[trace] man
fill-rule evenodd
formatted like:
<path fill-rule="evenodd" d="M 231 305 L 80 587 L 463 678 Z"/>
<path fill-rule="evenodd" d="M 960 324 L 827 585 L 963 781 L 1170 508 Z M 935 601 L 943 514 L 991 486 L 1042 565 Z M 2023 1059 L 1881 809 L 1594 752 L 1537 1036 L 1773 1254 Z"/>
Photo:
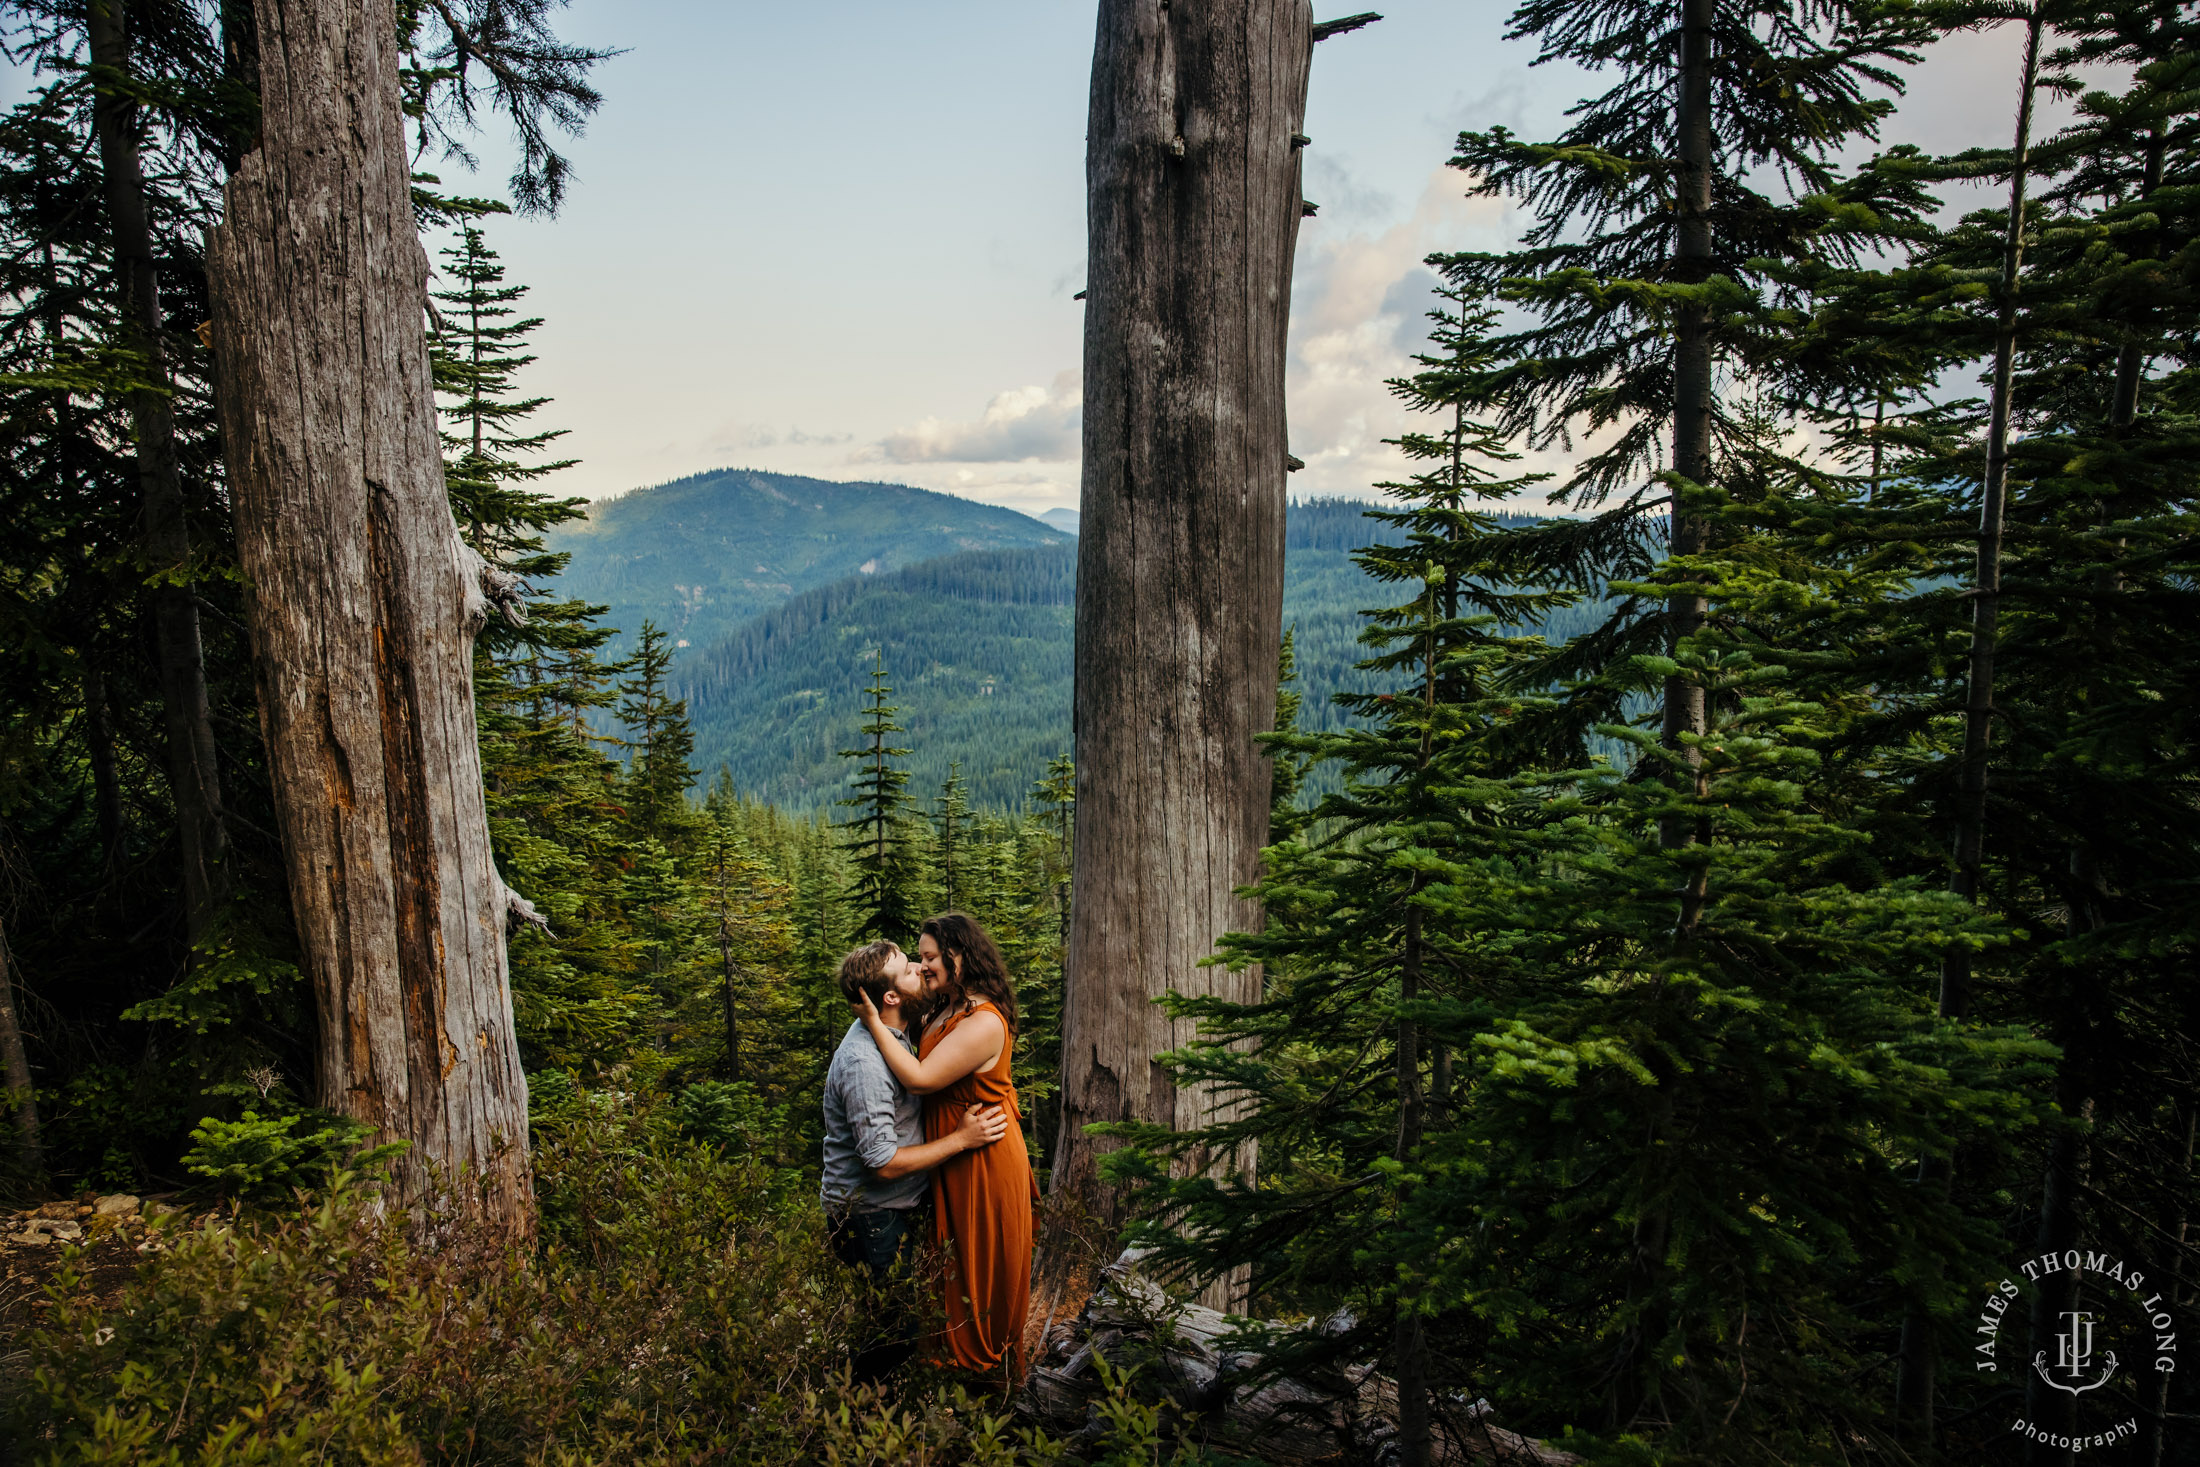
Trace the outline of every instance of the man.
<path fill-rule="evenodd" d="M 1006 1134 L 1006 1120 L 998 1107 L 973 1107 L 955 1131 L 935 1142 L 924 1141 L 920 1100 L 896 1081 L 861 1018 L 852 1022 L 832 1058 L 824 1086 L 823 1196 L 835 1256 L 882 1282 L 898 1262 L 907 1264 L 920 1244 L 924 1207 L 929 1197 L 929 1171 L 953 1155 L 992 1144 Z M 910 1008 L 924 993 L 920 972 L 895 943 L 881 940 L 849 953 L 839 969 L 839 986 L 852 1007 L 866 994 L 898 1041 L 912 1052 Z"/>

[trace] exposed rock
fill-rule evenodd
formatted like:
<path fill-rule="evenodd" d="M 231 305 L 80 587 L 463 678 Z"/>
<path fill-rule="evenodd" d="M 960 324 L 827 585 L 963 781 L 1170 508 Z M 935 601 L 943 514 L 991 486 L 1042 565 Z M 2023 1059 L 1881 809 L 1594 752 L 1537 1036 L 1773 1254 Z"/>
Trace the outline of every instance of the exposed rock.
<path fill-rule="evenodd" d="M 1206 1444 L 1238 1456 L 1279 1464 L 1350 1463 L 1384 1464 L 1397 1461 L 1395 1383 L 1364 1364 L 1297 1377 L 1259 1378 L 1257 1357 L 1221 1345 L 1232 1328 L 1223 1314 L 1204 1306 L 1174 1303 L 1160 1286 L 1136 1272 L 1136 1253 L 1126 1253 L 1102 1272 L 1101 1282 L 1074 1320 L 1052 1330 L 1039 1349 L 1018 1402 L 1019 1408 L 1056 1432 L 1084 1430 L 1104 1389 L 1095 1359 L 1121 1370 L 1143 1362 L 1141 1378 L 1171 1397 Z M 1488 1402 L 1432 1401 L 1438 1424 L 1431 1461 L 1455 1467 L 1498 1462 L 1564 1467 L 1580 1458 L 1490 1423 Z M 1319 1326 L 1328 1334 L 1350 1325 L 1332 1319 Z"/>
<path fill-rule="evenodd" d="M 23 1232 L 15 1237 L 13 1241 L 24 1243 L 75 1242 L 83 1237 L 83 1228 L 74 1218 L 61 1218 L 41 1215 L 29 1219 Z"/>
<path fill-rule="evenodd" d="M 113 1194 L 99 1197 L 93 1207 L 95 1215 L 104 1218 L 117 1218 L 138 1215 L 142 1203 L 138 1197 L 128 1194 Z"/>

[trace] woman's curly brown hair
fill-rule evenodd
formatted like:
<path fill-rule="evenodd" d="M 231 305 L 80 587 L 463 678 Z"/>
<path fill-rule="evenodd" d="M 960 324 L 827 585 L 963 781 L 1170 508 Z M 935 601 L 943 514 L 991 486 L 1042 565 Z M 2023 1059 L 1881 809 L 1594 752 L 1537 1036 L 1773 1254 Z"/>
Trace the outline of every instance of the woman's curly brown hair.
<path fill-rule="evenodd" d="M 1018 1011 L 1013 987 L 999 949 L 979 921 L 965 913 L 953 911 L 934 916 L 922 923 L 921 934 L 933 939 L 947 961 L 943 963 L 944 975 L 940 996 L 944 1012 L 955 1012 L 973 995 L 990 1001 L 997 1007 L 1011 1037 L 1018 1031 Z"/>

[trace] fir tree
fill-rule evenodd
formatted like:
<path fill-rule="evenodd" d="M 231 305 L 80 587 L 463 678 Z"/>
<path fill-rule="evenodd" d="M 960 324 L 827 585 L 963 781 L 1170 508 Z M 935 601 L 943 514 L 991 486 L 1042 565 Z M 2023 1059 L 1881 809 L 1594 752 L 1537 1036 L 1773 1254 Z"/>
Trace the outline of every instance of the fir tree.
<path fill-rule="evenodd" d="M 952 762 L 935 803 L 934 824 L 935 840 L 935 873 L 940 889 L 942 906 L 949 910 L 965 909 L 970 894 L 967 881 L 959 881 L 961 869 L 957 862 L 967 862 L 968 856 L 957 844 L 967 845 L 970 817 L 966 780 L 962 778 L 960 761 Z"/>
<path fill-rule="evenodd" d="M 835 802 L 854 812 L 841 826 L 843 847 L 853 866 L 852 902 L 855 934 L 908 942 L 918 919 L 907 820 L 907 773 L 895 761 L 908 757 L 909 749 L 890 745 L 890 736 L 903 730 L 894 718 L 899 709 L 889 701 L 892 693 L 882 655 L 878 658 L 866 695 L 866 718 L 859 731 L 864 741 L 859 747 L 839 750 L 841 757 L 859 761 L 853 780 L 854 794 Z"/>
<path fill-rule="evenodd" d="M 515 377 L 537 359 L 526 348 L 527 338 L 543 324 L 539 317 L 521 317 L 517 308 L 529 289 L 505 282 L 505 270 L 476 219 L 497 209 L 474 201 L 440 201 L 456 220 L 459 237 L 441 252 L 452 288 L 430 293 L 442 308 L 436 314 L 434 367 L 445 427 L 446 481 L 455 514 L 477 553 L 523 577 L 548 575 L 563 565 L 542 552 L 540 532 L 579 516 L 582 500 L 550 498 L 530 488 L 538 480 L 572 466 L 577 461 L 539 457 L 565 430 L 526 431 L 526 424 L 549 400 L 515 395 Z"/>
<path fill-rule="evenodd" d="M 1513 13 L 1510 36 L 1535 40 L 1538 62 L 1563 61 L 1615 77 L 1611 89 L 1574 107 L 1565 133 L 1548 143 L 1527 143 L 1502 128 L 1461 135 L 1452 164 L 1474 176 L 1473 193 L 1516 200 L 1534 219 L 1517 249 L 1501 254 L 1452 254 L 1435 260 L 1452 281 L 1519 308 L 1525 320 L 1494 338 L 1469 400 L 1491 412 L 1499 438 L 1544 447 L 1594 435 L 1603 445 L 1579 456 L 1557 492 L 1581 507 L 1611 506 L 1583 524 L 1552 528 L 1543 563 L 1575 574 L 1645 580 L 1651 517 L 1662 517 L 1666 551 L 1681 560 L 1710 545 L 1722 458 L 1736 446 L 1737 412 L 1754 372 L 1789 372 L 1791 326 L 1767 294 L 1773 264 L 1801 255 L 1851 257 L 1859 241 L 1822 228 L 1812 200 L 1835 187 L 1831 159 L 1844 147 L 1873 137 L 1892 104 L 1867 91 L 1901 86 L 1893 67 L 1930 34 L 1908 11 L 1841 0 L 1689 0 L 1651 15 L 1618 0 L 1530 0 Z M 1673 568 L 1674 589 L 1619 598 L 1606 625 L 1572 645 L 1549 672 L 1625 698 L 1634 691 L 1585 675 L 1661 646 L 1669 653 L 1700 624 L 1706 608 L 1685 568 Z M 1664 740 L 1676 749 L 1705 727 L 1699 688 L 1676 674 L 1657 689 Z M 1576 727 L 1584 729 L 1619 709 L 1580 707 Z M 1674 826 L 1665 838 L 1682 845 L 1691 835 Z"/>
<path fill-rule="evenodd" d="M 668 844 L 676 841 L 686 825 L 686 797 L 696 775 L 688 761 L 695 745 L 684 699 L 672 698 L 669 687 L 672 652 L 667 635 L 652 622 L 644 620 L 636 653 L 625 663 L 629 675 L 619 683 L 618 715 L 627 732 L 626 745 L 630 754 L 626 782 L 630 822 L 636 830 Z"/>
<path fill-rule="evenodd" d="M 1989 1131 L 2023 1122 L 2038 1044 L 2012 1034 L 1967 1032 L 1920 1013 L 1915 996 L 1944 945 L 2007 940 L 1920 873 L 1895 880 L 1856 859 L 1857 836 L 1817 812 L 1829 801 L 1821 758 L 1852 712 L 1797 697 L 1776 652 L 1818 573 L 1746 530 L 1701 563 L 1709 614 L 1673 657 L 1611 673 L 1629 688 L 1645 673 L 1695 682 L 1712 723 L 1680 749 L 1627 724 L 1603 728 L 1631 757 L 1624 766 L 1549 763 L 1536 730 L 1560 699 L 1517 686 L 1542 660 L 1538 639 L 1514 634 L 1551 595 L 1512 582 L 1519 541 L 1445 478 L 1393 486 L 1406 544 L 1370 546 L 1362 562 L 1411 598 L 1370 616 L 1366 636 L 1389 689 L 1357 700 L 1362 728 L 1277 738 L 1281 746 L 1343 763 L 1346 781 L 1300 836 L 1273 849 L 1261 891 L 1269 926 L 1225 940 L 1231 961 L 1262 964 L 1271 994 L 1257 1006 L 1178 1000 L 1204 1030 L 1170 1065 L 1243 1098 L 1243 1115 L 1182 1137 L 1145 1129 L 1118 1168 L 1143 1182 L 1151 1219 L 1139 1239 L 1200 1276 L 1250 1264 L 1273 1312 L 1350 1310 L 1351 1328 L 1264 1336 L 1269 1361 L 1300 1363 L 1380 1350 L 1397 1370 L 1407 1460 L 1424 1459 L 1439 1376 L 1472 1380 L 1527 1423 L 1580 1419 L 1582 1381 L 1600 1380 L 1606 1433 L 1656 1431 L 1661 1447 L 1715 1461 L 1760 1450 L 1807 1457 L 1849 1432 L 1882 1433 L 1877 1411 L 1819 1373 L 1827 1360 L 1869 1361 L 1886 1317 L 1851 1307 L 1869 1278 L 1914 1276 L 1954 1236 L 1972 1267 L 1992 1240 L 1944 1197 L 1910 1184 L 1904 1162 L 1960 1121 L 1983 1155 Z M 1520 487 L 1491 473 L 1504 451 L 1452 403 L 1487 321 L 1456 298 L 1438 320 L 1449 341 L 1399 395 L 1451 419 L 1461 462 L 1480 467 L 1491 498 Z M 1265 1164 L 1259 1187 L 1170 1176 L 1165 1156 L 1259 1136 Z M 1887 597 L 1907 583 L 1901 568 L 1848 588 L 1851 598 Z M 1693 838 L 1674 847 L 1661 834 L 1678 818 Z"/>
<path fill-rule="evenodd" d="M 1071 755 L 1061 754 L 1050 760 L 1046 775 L 1034 785 L 1032 794 L 1042 822 L 1052 837 L 1043 857 L 1048 884 L 1059 923 L 1058 942 L 1066 950 L 1070 917 L 1072 832 L 1075 803 L 1075 767 Z"/>

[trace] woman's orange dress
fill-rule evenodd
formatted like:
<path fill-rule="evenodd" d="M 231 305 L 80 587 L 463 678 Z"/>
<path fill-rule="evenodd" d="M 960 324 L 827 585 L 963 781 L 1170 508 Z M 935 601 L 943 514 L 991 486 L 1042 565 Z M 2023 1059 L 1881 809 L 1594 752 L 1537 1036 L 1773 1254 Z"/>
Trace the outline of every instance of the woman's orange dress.
<path fill-rule="evenodd" d="M 1010 1127 L 999 1143 L 953 1156 L 933 1171 L 934 1237 L 944 1260 L 946 1339 L 950 1363 L 972 1372 L 1021 1374 L 1021 1342 L 1029 1304 L 1036 1191 L 1011 1077 L 1013 1035 L 992 1067 L 969 1074 L 926 1099 L 923 1118 L 928 1142 L 950 1135 L 971 1105 L 999 1105 Z M 924 1034 L 919 1057 L 926 1057 L 959 1023 L 982 1010 L 1000 1014 L 992 1003 L 982 1002 Z"/>

